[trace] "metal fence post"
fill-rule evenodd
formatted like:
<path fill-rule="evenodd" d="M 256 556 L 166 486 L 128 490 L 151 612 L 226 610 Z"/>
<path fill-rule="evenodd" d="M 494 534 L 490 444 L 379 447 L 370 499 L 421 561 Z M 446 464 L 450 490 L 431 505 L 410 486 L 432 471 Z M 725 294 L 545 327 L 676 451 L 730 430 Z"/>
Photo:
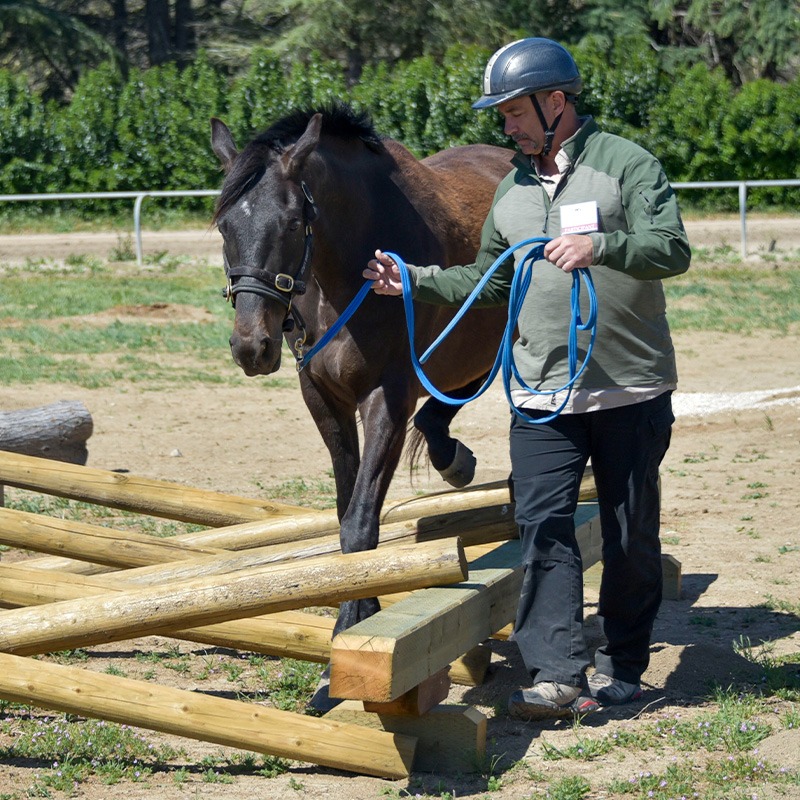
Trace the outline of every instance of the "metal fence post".
<path fill-rule="evenodd" d="M 137 266 L 141 267 L 143 264 L 143 254 L 141 228 L 141 208 L 143 200 L 147 196 L 144 192 L 136 196 L 134 207 L 134 228 L 136 255 Z"/>
<path fill-rule="evenodd" d="M 747 187 L 746 182 L 741 182 L 738 187 L 739 195 L 739 202 L 741 229 L 741 256 L 743 260 L 747 257 L 747 242 L 746 219 Z"/>

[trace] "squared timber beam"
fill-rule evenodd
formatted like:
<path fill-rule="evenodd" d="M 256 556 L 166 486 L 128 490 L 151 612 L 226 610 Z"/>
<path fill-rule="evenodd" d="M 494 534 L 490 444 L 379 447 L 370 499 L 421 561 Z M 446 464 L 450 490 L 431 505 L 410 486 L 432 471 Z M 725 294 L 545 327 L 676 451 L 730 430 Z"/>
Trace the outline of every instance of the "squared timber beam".
<path fill-rule="evenodd" d="M 332 697 L 384 703 L 389 702 L 410 690 L 513 621 L 516 612 L 522 577 L 520 542 L 512 539 L 470 564 L 469 579 L 452 586 L 417 591 L 386 609 L 339 634 L 332 643 L 330 693 Z M 594 563 L 599 557 L 599 520 L 596 503 L 580 504 L 575 516 L 576 528 L 583 553 L 585 545 L 587 562 Z"/>

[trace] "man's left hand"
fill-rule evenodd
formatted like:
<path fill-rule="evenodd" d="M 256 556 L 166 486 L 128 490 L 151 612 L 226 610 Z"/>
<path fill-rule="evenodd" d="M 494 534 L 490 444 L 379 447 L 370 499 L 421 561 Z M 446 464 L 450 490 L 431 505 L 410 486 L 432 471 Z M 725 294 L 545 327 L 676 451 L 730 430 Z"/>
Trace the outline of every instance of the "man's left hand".
<path fill-rule="evenodd" d="M 575 269 L 591 267 L 593 260 L 593 243 L 590 237 L 585 235 L 565 235 L 553 239 L 544 246 L 544 255 L 547 260 L 558 267 L 563 271 L 568 273 Z"/>

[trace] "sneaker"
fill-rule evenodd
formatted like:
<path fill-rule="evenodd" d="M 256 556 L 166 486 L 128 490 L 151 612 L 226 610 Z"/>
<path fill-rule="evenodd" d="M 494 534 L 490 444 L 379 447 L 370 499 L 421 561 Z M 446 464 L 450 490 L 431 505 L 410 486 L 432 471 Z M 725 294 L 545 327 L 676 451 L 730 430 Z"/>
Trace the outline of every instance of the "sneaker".
<path fill-rule="evenodd" d="M 510 697 L 508 703 L 508 711 L 511 717 L 522 720 L 552 719 L 589 713 L 598 709 L 598 704 L 595 699 L 585 694 L 583 688 L 566 685 L 551 681 L 544 681 L 535 684 L 532 688 L 515 691 Z"/>
<path fill-rule="evenodd" d="M 628 683 L 600 673 L 595 673 L 588 677 L 589 692 L 596 701 L 603 705 L 617 705 L 624 704 L 638 700 L 642 695 L 642 689 L 638 683 Z"/>

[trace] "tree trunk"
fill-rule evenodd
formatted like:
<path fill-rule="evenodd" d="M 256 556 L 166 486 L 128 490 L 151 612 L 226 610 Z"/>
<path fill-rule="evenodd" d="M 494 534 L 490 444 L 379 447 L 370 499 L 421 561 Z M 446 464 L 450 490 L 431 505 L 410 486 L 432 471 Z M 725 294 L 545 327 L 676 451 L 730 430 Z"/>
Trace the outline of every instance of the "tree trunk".
<path fill-rule="evenodd" d="M 170 29 L 170 17 L 168 0 L 145 0 L 145 23 L 147 32 L 149 61 L 151 66 L 156 66 L 168 62 L 172 56 Z"/>
<path fill-rule="evenodd" d="M 194 24 L 191 0 L 175 0 L 175 29 L 174 42 L 175 50 L 181 63 L 188 63 L 196 49 L 196 40 L 194 30 Z"/>

